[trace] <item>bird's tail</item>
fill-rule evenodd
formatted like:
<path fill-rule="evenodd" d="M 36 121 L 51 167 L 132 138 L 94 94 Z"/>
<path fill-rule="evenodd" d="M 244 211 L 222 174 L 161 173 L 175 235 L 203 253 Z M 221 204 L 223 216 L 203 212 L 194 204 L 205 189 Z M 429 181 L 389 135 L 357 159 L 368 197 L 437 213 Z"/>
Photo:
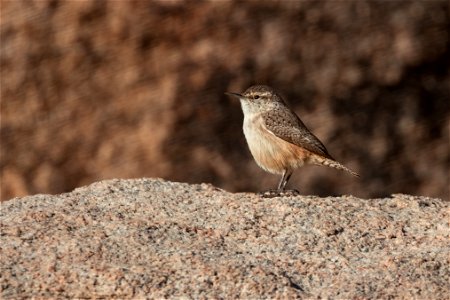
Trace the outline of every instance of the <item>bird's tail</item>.
<path fill-rule="evenodd" d="M 357 173 L 353 171 L 336 161 L 331 159 L 325 158 L 322 159 L 316 162 L 316 164 L 322 165 L 345 171 L 356 177 L 360 177 L 361 176 Z"/>

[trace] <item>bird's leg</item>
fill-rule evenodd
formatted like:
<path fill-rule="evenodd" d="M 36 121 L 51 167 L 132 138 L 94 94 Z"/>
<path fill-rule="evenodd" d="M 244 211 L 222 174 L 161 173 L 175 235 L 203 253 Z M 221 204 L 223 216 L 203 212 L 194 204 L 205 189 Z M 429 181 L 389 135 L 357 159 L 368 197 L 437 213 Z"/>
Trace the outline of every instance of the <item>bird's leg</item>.
<path fill-rule="evenodd" d="M 285 169 L 283 172 L 283 174 L 278 186 L 277 190 L 280 192 L 283 192 L 285 189 L 285 187 L 292 174 L 292 171 L 290 170 Z"/>
<path fill-rule="evenodd" d="M 294 189 L 290 190 L 286 190 L 285 188 L 293 172 L 292 170 L 285 170 L 281 179 L 278 187 L 278 191 L 281 196 L 295 196 L 299 194 L 299 192 L 298 191 Z"/>
<path fill-rule="evenodd" d="M 280 181 L 276 190 L 270 190 L 262 193 L 262 197 L 269 198 L 283 196 L 294 196 L 299 194 L 300 193 L 296 190 L 285 190 L 286 185 L 290 178 L 293 172 L 290 170 L 285 169 L 283 172 L 282 177 Z"/>

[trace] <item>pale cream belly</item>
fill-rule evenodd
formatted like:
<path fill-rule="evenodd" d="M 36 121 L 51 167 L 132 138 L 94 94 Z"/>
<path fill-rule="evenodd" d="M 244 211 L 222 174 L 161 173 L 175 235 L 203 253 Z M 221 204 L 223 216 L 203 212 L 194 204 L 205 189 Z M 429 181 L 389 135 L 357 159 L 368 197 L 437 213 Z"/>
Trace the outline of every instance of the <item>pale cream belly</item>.
<path fill-rule="evenodd" d="M 266 171 L 276 174 L 282 174 L 286 170 L 293 170 L 308 162 L 311 155 L 309 151 L 285 141 L 277 137 L 267 130 L 261 125 L 257 125 L 257 122 L 244 124 L 244 132 L 250 151 L 258 165 Z"/>

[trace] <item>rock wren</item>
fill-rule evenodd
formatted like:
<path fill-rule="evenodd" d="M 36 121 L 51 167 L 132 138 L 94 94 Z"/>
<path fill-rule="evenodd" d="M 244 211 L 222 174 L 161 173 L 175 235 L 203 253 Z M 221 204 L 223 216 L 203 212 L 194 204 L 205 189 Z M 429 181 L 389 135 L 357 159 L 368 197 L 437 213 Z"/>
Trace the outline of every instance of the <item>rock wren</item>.
<path fill-rule="evenodd" d="M 276 190 L 272 190 L 262 193 L 266 197 L 272 197 L 282 195 L 298 194 L 296 190 L 286 191 L 285 187 L 294 170 L 306 164 L 322 165 L 346 171 L 355 176 L 360 176 L 338 162 L 330 155 L 325 147 L 316 136 L 311 133 L 297 115 L 289 108 L 281 97 L 270 86 L 256 85 L 247 89 L 243 94 L 232 93 L 225 94 L 236 97 L 240 100 L 244 115 L 243 130 L 251 153 L 258 165 L 263 169 L 271 173 L 283 175 Z"/>

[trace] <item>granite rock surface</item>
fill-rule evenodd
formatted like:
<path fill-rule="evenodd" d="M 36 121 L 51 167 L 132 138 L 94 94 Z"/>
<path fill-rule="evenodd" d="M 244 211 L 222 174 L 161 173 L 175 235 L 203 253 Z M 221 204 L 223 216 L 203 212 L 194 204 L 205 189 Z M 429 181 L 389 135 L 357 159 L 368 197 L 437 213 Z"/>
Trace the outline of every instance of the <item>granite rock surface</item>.
<path fill-rule="evenodd" d="M 1 263 L 0 282 L 2 299 L 63 297 L 68 298 L 223 298 L 227 299 L 272 298 L 342 298 L 351 299 L 398 298 L 445 299 L 450 294 L 449 241 L 449 203 L 438 199 L 397 194 L 385 199 L 361 199 L 350 196 L 320 198 L 315 196 L 284 197 L 264 199 L 253 193 L 229 193 L 207 184 L 194 185 L 164 181 L 159 179 L 105 180 L 61 195 L 39 195 L 17 198 L 1 203 Z"/>

